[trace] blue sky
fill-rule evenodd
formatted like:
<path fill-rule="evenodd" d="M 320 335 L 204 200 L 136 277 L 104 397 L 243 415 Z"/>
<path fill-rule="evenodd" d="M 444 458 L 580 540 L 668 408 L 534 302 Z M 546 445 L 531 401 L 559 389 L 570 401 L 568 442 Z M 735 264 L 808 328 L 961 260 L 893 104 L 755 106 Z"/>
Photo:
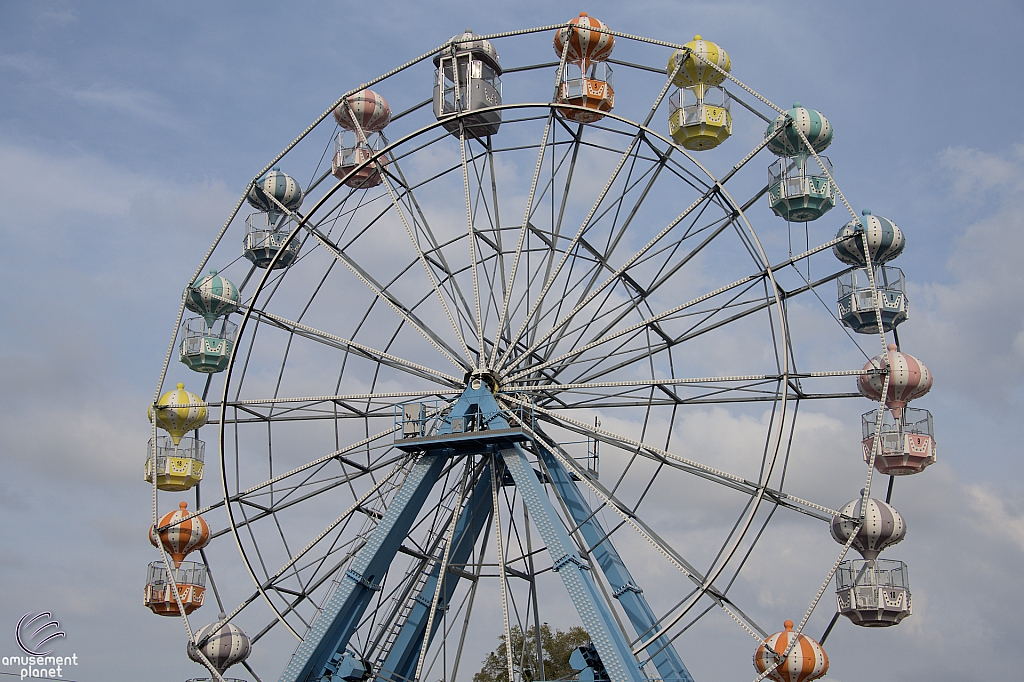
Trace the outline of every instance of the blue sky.
<path fill-rule="evenodd" d="M 145 540 L 150 491 L 140 478 L 148 425 L 144 417 L 172 329 L 179 293 L 248 180 L 342 93 L 428 50 L 467 26 L 486 33 L 557 23 L 585 9 L 619 31 L 683 43 L 697 32 L 727 47 L 736 76 L 782 106 L 798 100 L 827 114 L 837 132 L 830 151 L 838 182 L 853 204 L 893 218 L 908 234 L 908 247 L 898 264 L 908 274 L 913 318 L 899 330 L 904 347 L 932 367 L 936 386 L 921 405 L 935 413 L 941 462 L 908 483 L 901 509 L 912 531 L 901 550 L 915 581 L 915 616 L 895 631 L 833 633 L 831 656 L 860 657 L 842 679 L 1013 678 L 1024 602 L 1018 576 L 1024 553 L 1024 498 L 1020 455 L 1024 333 L 1020 254 L 1024 252 L 1024 123 L 1018 40 L 1024 33 L 1024 9 L 1016 2 L 932 3 L 731 3 L 641 2 L 522 2 L 471 6 L 457 2 L 143 3 L 11 1 L 0 4 L 0 235 L 0 279 L 8 291 L 0 328 L 0 449 L 5 474 L 0 479 L 0 650 L 14 651 L 13 625 L 24 611 L 49 609 L 59 616 L 82 663 L 72 680 L 179 679 L 200 673 L 185 657 L 181 624 L 150 615 L 140 604 L 145 565 L 156 556 Z M 510 61 L 530 59 L 510 48 Z"/>

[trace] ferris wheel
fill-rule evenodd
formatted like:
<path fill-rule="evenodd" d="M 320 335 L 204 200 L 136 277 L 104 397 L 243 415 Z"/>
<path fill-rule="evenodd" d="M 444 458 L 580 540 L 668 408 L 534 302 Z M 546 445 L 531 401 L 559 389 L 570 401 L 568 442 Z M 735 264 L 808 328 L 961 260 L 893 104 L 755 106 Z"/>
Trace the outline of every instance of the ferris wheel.
<path fill-rule="evenodd" d="M 147 572 L 145 606 L 185 622 L 188 655 L 221 681 L 235 663 L 256 680 L 470 680 L 484 655 L 503 636 L 501 680 L 554 680 L 540 632 L 546 625 L 581 625 L 590 639 L 569 657 L 574 679 L 693 681 L 703 653 L 690 644 L 709 630 L 754 661 L 756 679 L 811 680 L 829 669 L 822 645 L 841 614 L 860 626 L 890 626 L 912 614 L 907 567 L 877 554 L 903 538 L 907 527 L 890 502 L 895 476 L 919 473 L 936 459 L 931 414 L 906 405 L 932 387 L 927 366 L 899 349 L 896 328 L 908 314 L 903 272 L 887 264 L 904 249 L 903 232 L 887 218 L 855 212 L 837 186 L 825 151 L 834 134 L 826 116 L 798 104 L 785 111 L 735 77 L 727 51 L 699 35 L 685 45 L 625 35 L 584 14 L 564 24 L 486 36 L 467 31 L 340 98 L 252 180 L 186 287 L 150 414 L 153 428 L 145 469 L 154 494 L 150 538 L 161 554 Z M 796 466 L 798 409 L 810 401 L 864 400 L 876 403 L 863 417 L 864 489 L 852 502 L 794 494 L 785 476 Z M 801 613 L 771 615 L 739 594 L 745 571 L 771 552 L 782 520 L 803 520 L 819 533 L 829 558 Z M 803 632 L 806 623 L 835 579 L 837 611 L 817 640 Z M 869 360 L 864 366 L 820 365 L 843 356 L 814 352 L 826 339 L 836 338 Z M 735 122 L 767 129 L 753 149 L 735 148 Z M 840 231 L 812 244 L 818 220 L 838 206 Z M 191 614 L 213 598 L 221 615 L 198 629 Z M 874 471 L 890 476 L 885 501 L 871 496 Z M 255 655 L 263 647 L 291 654 L 275 661 Z M 214 433 L 208 459 L 198 429 Z"/>

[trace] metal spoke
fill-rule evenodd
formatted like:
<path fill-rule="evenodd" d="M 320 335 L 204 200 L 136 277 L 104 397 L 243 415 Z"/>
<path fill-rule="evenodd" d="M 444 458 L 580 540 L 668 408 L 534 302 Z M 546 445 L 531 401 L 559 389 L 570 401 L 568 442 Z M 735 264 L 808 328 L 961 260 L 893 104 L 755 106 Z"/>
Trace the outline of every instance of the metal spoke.
<path fill-rule="evenodd" d="M 317 230 L 310 228 L 310 234 L 326 249 L 340 261 L 361 281 L 379 297 L 385 301 L 399 316 L 415 329 L 455 366 L 465 368 L 464 364 L 456 360 L 453 353 L 448 350 L 445 343 L 428 328 L 421 320 L 417 319 L 412 311 L 404 307 L 394 296 L 387 293 L 371 279 L 370 275 L 364 271 L 353 261 Z M 436 290 L 436 285 L 431 274 L 431 280 Z M 454 319 L 451 320 L 454 327 Z"/>
<path fill-rule="evenodd" d="M 391 199 L 393 207 L 402 223 L 433 288 L 449 320 L 469 363 L 473 365 L 473 358 L 445 298 L 438 285 L 416 237 L 411 228 L 393 188 L 382 165 L 377 161 L 377 167 L 385 187 Z M 356 117 L 352 112 L 350 104 L 346 98 L 343 103 L 351 119 L 355 123 L 356 130 L 363 144 L 369 146 L 365 134 Z"/>
<path fill-rule="evenodd" d="M 483 367 L 486 361 L 484 343 L 483 321 L 481 312 L 479 282 L 477 266 L 478 260 L 476 241 L 476 233 L 474 225 L 466 151 L 467 142 L 464 122 L 460 120 L 460 148 L 464 190 L 467 226 L 467 237 L 469 244 L 474 296 L 475 326 L 478 342 L 478 354 L 476 362 L 476 367 Z M 416 670 L 418 678 L 420 670 Z"/>
<path fill-rule="evenodd" d="M 508 607 L 509 603 L 508 584 L 502 534 L 501 530 L 500 513 L 496 475 L 498 461 L 496 456 L 492 454 L 489 470 L 491 478 L 491 485 L 493 518 L 499 575 L 505 641 L 508 681 L 514 680 L 514 663 L 512 655 L 512 643 Z"/>
<path fill-rule="evenodd" d="M 613 494 L 591 478 L 576 462 L 542 436 L 534 432 L 524 424 L 523 428 L 528 431 L 533 439 L 548 449 L 563 466 L 574 472 L 581 481 L 602 500 L 605 505 L 620 515 L 623 520 L 652 545 L 681 572 L 698 586 L 698 597 L 708 595 L 725 611 L 756 639 L 765 632 L 747 617 L 741 618 L 737 609 L 733 608 L 713 586 L 713 582 L 716 576 L 703 576 L 639 519 L 634 512 L 617 500 Z M 654 642 L 654 637 L 641 647 L 634 649 L 634 654 L 638 653 Z"/>
<path fill-rule="evenodd" d="M 533 211 L 534 198 L 543 163 L 544 157 L 547 150 L 550 131 L 555 114 L 552 109 L 547 117 L 541 142 L 539 146 L 538 156 L 524 214 L 517 244 L 504 296 L 496 334 L 496 340 L 505 333 L 507 315 L 509 303 L 513 290 L 525 239 L 528 232 L 529 219 Z M 488 365 L 488 369 L 495 369 L 498 350 L 498 344 L 495 342 Z M 514 345 L 515 341 L 510 336 L 507 343 L 510 348 Z M 561 63 L 564 64 L 564 54 Z"/>
<path fill-rule="evenodd" d="M 424 251 L 424 256 L 431 262 L 431 258 L 435 256 L 439 260 L 442 279 L 440 285 L 448 285 L 453 301 L 461 302 L 462 306 L 456 310 L 460 315 L 469 313 L 470 309 L 468 304 L 455 276 L 456 272 L 449 265 L 442 248 L 448 244 L 440 244 L 431 229 L 430 224 L 414 192 L 416 187 L 410 186 L 402 169 L 398 158 L 393 155 L 390 166 L 394 166 L 396 180 L 404 191 L 404 197 L 411 206 L 416 215 L 417 225 L 422 231 L 431 245 L 430 249 Z M 459 166 L 455 166 L 448 170 L 436 175 L 434 180 Z"/>
<path fill-rule="evenodd" d="M 787 260 L 779 265 L 745 277 L 711 291 L 684 303 L 649 317 L 641 321 L 610 333 L 592 342 L 552 359 L 511 374 L 504 379 L 509 382 L 514 382 L 529 374 L 551 366 L 572 357 L 577 357 L 584 352 L 634 331 L 675 315 L 693 306 L 739 287 L 767 277 L 769 273 L 833 246 L 843 240 L 835 239 Z M 760 307 L 771 305 L 770 300 Z"/>
<path fill-rule="evenodd" d="M 799 498 L 695 461 L 671 453 L 667 451 L 577 420 L 555 411 L 532 405 L 532 409 L 538 413 L 551 418 L 552 423 L 573 426 L 581 433 L 590 433 L 608 439 L 606 442 L 628 446 L 627 450 L 634 451 L 657 462 L 713 480 L 750 494 L 769 494 L 777 503 L 823 520 L 829 520 L 839 512 L 828 507 Z M 528 406 L 527 402 L 511 396 L 502 396 L 502 399 L 519 405 Z"/>
<path fill-rule="evenodd" d="M 543 302 L 548 290 L 573 252 L 595 213 L 598 209 L 636 144 L 640 141 L 640 132 L 632 139 L 626 151 L 622 153 L 618 163 L 574 236 L 564 251 L 562 257 L 552 273 L 547 277 L 541 291 L 528 311 L 518 332 L 511 337 L 509 346 L 502 358 L 496 365 L 502 367 L 508 359 L 508 355 L 515 343 L 526 329 L 529 322 Z M 535 350 L 536 342 L 526 351 L 529 353 Z"/>

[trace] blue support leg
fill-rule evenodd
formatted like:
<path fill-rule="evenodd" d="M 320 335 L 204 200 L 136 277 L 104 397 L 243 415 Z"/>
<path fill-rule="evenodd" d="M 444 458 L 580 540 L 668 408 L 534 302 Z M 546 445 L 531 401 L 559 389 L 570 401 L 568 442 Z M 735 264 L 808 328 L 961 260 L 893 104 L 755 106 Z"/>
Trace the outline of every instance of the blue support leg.
<path fill-rule="evenodd" d="M 317 616 L 283 672 L 279 682 L 311 682 L 321 677 L 327 665 L 337 653 L 343 652 L 358 623 L 374 595 L 430 491 L 436 482 L 447 458 L 441 454 L 431 455 L 422 456 L 415 462 L 384 515 L 354 559 L 341 581 Z"/>
<path fill-rule="evenodd" d="M 406 680 L 411 678 L 415 673 L 428 620 L 431 603 L 438 584 L 440 562 L 436 562 L 413 606 L 378 675 L 380 679 Z M 490 465 L 485 465 L 481 474 L 457 520 L 449 560 L 449 565 L 462 565 L 467 562 L 482 530 L 491 514 L 492 503 Z M 437 607 L 439 611 L 445 611 L 460 581 L 458 574 L 448 574 L 442 584 L 442 592 L 438 599 Z M 439 613 L 434 619 L 428 641 L 432 640 L 442 621 Z"/>
<path fill-rule="evenodd" d="M 343 653 L 355 630 L 451 453 L 470 454 L 501 447 L 501 460 L 511 476 L 552 559 L 554 571 L 559 574 L 611 680 L 627 682 L 642 682 L 646 679 L 632 651 L 627 635 L 620 629 L 612 609 L 589 572 L 590 567 L 576 551 L 567 530 L 518 441 L 528 438 L 522 429 L 511 428 L 485 382 L 476 382 L 462 394 L 437 433 L 406 438 L 396 444 L 403 449 L 428 451 L 417 460 L 376 528 L 372 531 L 336 590 L 331 594 L 281 676 L 281 682 L 313 682 L 321 678 L 333 660 Z M 434 631 L 425 634 L 431 600 L 437 588 L 440 573 L 435 569 L 420 595 L 425 603 L 416 604 L 385 662 L 385 667 L 405 676 L 413 675 L 424 636 L 432 637 L 441 621 L 435 618 Z M 470 500 L 457 521 L 450 563 L 464 563 L 490 511 L 490 476 L 485 476 L 475 487 Z M 608 552 L 593 555 L 604 571 L 618 576 L 610 583 L 628 588 L 617 595 L 631 617 L 655 619 L 613 548 Z M 602 548 L 603 530 L 596 524 L 583 535 L 591 546 Z M 446 606 L 453 595 L 457 580 L 445 580 L 438 604 Z M 563 499 L 570 499 L 572 490 L 583 501 L 570 481 L 571 490 L 559 491 Z M 590 516 L 585 504 L 571 515 Z M 675 678 L 691 682 L 680 660 L 679 669 L 687 676 Z M 548 467 L 568 477 L 563 467 Z M 653 628 L 648 636 L 657 634 Z"/>
<path fill-rule="evenodd" d="M 645 678 L 633 654 L 627 638 L 619 628 L 612 613 L 589 572 L 589 567 L 577 553 L 566 529 L 556 512 L 521 447 L 517 443 L 513 448 L 501 450 L 502 457 L 554 563 L 554 569 L 562 579 L 581 619 L 611 679 L 617 681 L 642 682 Z"/>
<path fill-rule="evenodd" d="M 590 549 L 591 555 L 601 568 L 618 600 L 641 640 L 645 642 L 661 632 L 656 617 L 623 561 L 566 469 L 554 455 L 538 443 L 538 450 L 558 495 L 564 503 Z M 670 641 L 662 634 L 648 649 L 657 653 L 651 658 L 660 675 L 665 681 L 694 682 L 692 678 Z"/>

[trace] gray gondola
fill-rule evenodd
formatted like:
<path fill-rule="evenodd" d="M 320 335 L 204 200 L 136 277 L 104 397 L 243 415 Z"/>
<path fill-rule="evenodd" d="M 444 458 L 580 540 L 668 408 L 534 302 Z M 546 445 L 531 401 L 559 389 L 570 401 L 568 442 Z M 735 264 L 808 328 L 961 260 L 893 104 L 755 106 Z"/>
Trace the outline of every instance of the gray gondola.
<path fill-rule="evenodd" d="M 496 134 L 501 122 L 501 111 L 485 109 L 501 105 L 501 77 L 502 72 L 497 53 L 491 43 L 466 29 L 465 33 L 454 36 L 450 42 L 433 60 L 436 69 L 433 92 L 433 106 L 435 116 L 449 132 L 460 137 L 460 122 L 464 124 L 467 136 L 482 138 Z"/>

